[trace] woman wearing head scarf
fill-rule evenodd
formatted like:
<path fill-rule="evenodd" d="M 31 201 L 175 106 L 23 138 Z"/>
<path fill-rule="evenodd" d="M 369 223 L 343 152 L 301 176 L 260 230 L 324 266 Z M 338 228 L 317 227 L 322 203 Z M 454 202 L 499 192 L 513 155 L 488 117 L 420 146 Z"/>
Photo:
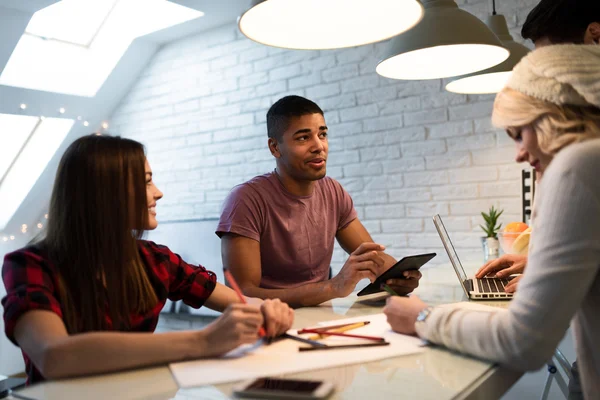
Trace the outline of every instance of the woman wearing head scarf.
<path fill-rule="evenodd" d="M 534 221 L 527 270 L 508 309 L 486 313 L 450 306 L 430 308 L 415 296 L 408 298 L 392 297 L 384 310 L 393 329 L 401 333 L 416 334 L 429 341 L 462 352 L 497 362 L 516 370 L 537 370 L 550 359 L 571 322 L 573 331 L 584 396 L 588 399 L 597 398 L 600 388 L 600 277 L 600 118 L 600 47 L 591 45 L 557 45 L 541 48 L 531 53 L 517 65 L 507 86 L 497 95 L 492 119 L 496 126 L 503 127 L 524 152 L 524 158 L 543 172 L 544 176 L 538 188 L 536 203 L 536 217 Z"/>

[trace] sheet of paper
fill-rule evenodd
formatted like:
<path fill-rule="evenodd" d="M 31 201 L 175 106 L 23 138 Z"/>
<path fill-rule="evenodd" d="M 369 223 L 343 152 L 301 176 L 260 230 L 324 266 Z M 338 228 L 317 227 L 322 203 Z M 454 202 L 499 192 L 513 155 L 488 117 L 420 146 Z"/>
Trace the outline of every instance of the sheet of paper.
<path fill-rule="evenodd" d="M 368 362 L 415 353 L 424 351 L 418 338 L 395 333 L 391 329 L 383 313 L 368 316 L 324 322 L 318 325 L 334 325 L 360 321 L 370 321 L 369 325 L 347 332 L 352 334 L 384 337 L 386 341 L 390 342 L 390 346 L 299 352 L 297 348 L 307 346 L 294 340 L 284 340 L 268 345 L 243 346 L 218 359 L 208 359 L 170 364 L 170 370 L 181 388 L 225 383 L 261 377 L 300 372 Z M 336 337 L 329 337 L 322 342 L 329 344 L 365 343 L 365 340 Z M 292 330 L 288 333 L 296 335 L 297 331 Z M 300 335 L 305 338 L 310 335 Z"/>

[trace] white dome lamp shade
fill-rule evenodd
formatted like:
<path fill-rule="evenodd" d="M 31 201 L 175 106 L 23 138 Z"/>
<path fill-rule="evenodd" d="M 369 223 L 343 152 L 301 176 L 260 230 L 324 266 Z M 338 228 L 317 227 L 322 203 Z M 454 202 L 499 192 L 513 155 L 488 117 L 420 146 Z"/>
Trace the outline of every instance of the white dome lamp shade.
<path fill-rule="evenodd" d="M 412 28 L 423 18 L 423 8 L 418 0 L 253 0 L 253 6 L 239 18 L 238 25 L 241 32 L 250 39 L 259 43 L 271 46 L 290 49 L 311 50 L 346 48 L 373 43 L 391 38 Z"/>
<path fill-rule="evenodd" d="M 454 0 L 421 0 L 425 10 L 425 16 L 416 27 L 392 39 L 385 57 L 377 66 L 376 70 L 379 75 L 393 79 L 416 80 L 436 79 L 462 75 L 489 68 L 502 62 L 508 58 L 510 52 L 503 47 L 497 36 L 479 19 L 458 7 Z"/>
<path fill-rule="evenodd" d="M 497 93 L 503 89 L 511 75 L 513 69 L 516 65 L 530 50 L 525 46 L 514 41 L 509 32 L 506 20 L 503 15 L 493 15 L 488 18 L 486 23 L 502 42 L 504 47 L 510 52 L 509 58 L 500 64 L 485 70 L 459 77 L 446 85 L 446 90 L 456 93 L 469 94 L 486 94 Z"/>

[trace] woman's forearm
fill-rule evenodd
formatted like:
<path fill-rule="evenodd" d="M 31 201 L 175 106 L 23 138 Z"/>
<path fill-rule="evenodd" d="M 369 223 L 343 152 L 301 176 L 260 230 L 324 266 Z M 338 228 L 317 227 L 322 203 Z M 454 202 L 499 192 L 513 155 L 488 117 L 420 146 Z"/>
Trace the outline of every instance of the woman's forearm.
<path fill-rule="evenodd" d="M 203 338 L 202 332 L 187 332 L 173 332 L 157 334 L 145 333 L 98 332 L 73 335 L 58 339 L 47 346 L 43 353 L 42 364 L 37 366 L 41 373 L 48 379 L 55 379 L 108 372 L 137 367 L 163 364 L 193 358 L 201 357 L 206 348 Z"/>
<path fill-rule="evenodd" d="M 234 304 L 242 302 L 241 301 L 238 296 L 233 289 L 230 288 L 217 282 L 215 287 L 213 291 L 209 297 L 203 305 L 215 311 L 223 312 L 229 305 Z"/>
<path fill-rule="evenodd" d="M 456 306 L 436 307 L 425 322 L 416 326 L 418 334 L 427 340 L 483 358 L 500 362 L 524 370 L 534 370 L 539 368 L 549 359 L 567 330 L 572 319 L 581 305 L 599 271 L 600 243 L 595 238 L 600 237 L 600 204 L 594 192 L 589 189 L 593 184 L 582 182 L 578 177 L 557 168 L 544 176 L 544 185 L 539 192 L 538 213 L 532 235 L 527 269 L 519 285 L 519 289 L 511 303 L 508 311 L 501 310 L 489 314 L 460 309 Z"/>

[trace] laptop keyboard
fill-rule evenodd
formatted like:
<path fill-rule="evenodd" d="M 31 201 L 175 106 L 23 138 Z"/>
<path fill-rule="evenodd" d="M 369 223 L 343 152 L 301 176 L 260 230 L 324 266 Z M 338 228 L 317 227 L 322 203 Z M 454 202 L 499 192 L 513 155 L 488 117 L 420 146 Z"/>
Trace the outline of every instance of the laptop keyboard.
<path fill-rule="evenodd" d="M 505 279 L 497 278 L 483 278 L 481 279 L 476 279 L 478 287 L 480 292 L 485 293 L 501 293 L 505 292 L 505 287 L 508 283 L 510 279 L 504 278 Z"/>

